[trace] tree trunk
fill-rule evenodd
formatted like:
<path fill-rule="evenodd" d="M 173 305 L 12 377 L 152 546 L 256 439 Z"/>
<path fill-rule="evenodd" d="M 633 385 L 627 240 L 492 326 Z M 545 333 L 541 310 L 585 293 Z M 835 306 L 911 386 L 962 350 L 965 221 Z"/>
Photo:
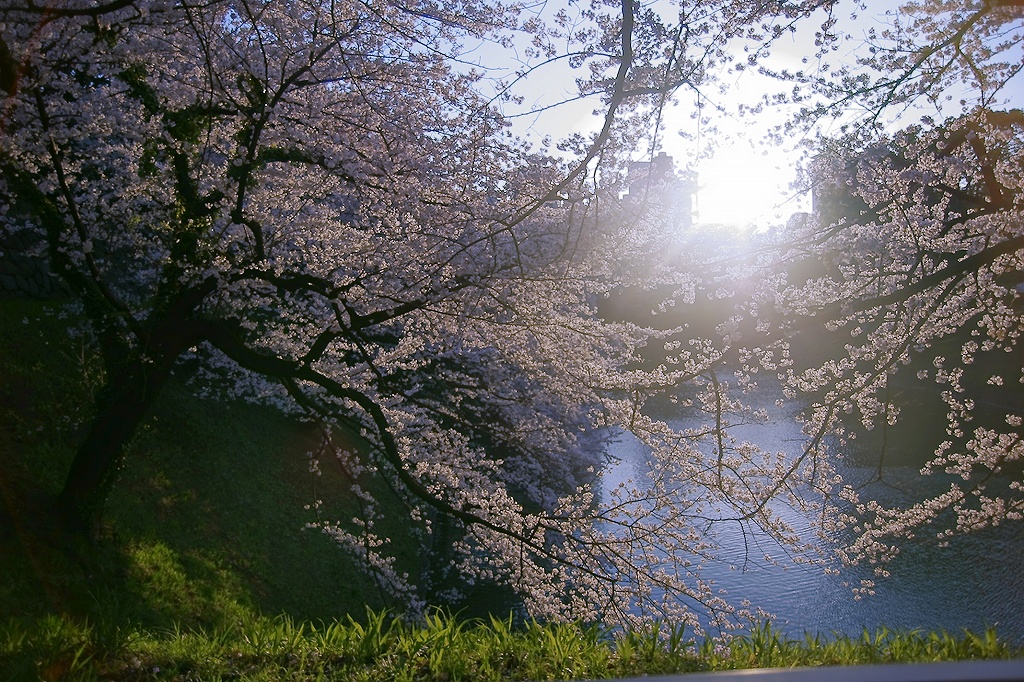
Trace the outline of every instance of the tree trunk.
<path fill-rule="evenodd" d="M 191 314 L 217 285 L 217 280 L 211 277 L 195 286 L 183 290 L 164 308 L 159 320 L 145 333 L 136 337 L 142 343 L 110 372 L 108 381 L 97 397 L 96 414 L 88 433 L 78 449 L 56 503 L 57 510 L 70 530 L 89 534 L 100 514 L 124 457 L 127 445 L 168 379 L 172 368 L 182 352 L 204 340 L 203 332 L 189 319 Z M 107 357 L 110 364 L 112 354 L 108 352 Z"/>
<path fill-rule="evenodd" d="M 123 460 L 126 448 L 138 426 L 169 377 L 174 358 L 162 358 L 151 362 L 136 355 L 126 365 L 110 378 L 97 397 L 97 413 L 85 438 L 79 446 L 57 501 L 57 508 L 69 529 L 88 534 L 99 516 Z"/>

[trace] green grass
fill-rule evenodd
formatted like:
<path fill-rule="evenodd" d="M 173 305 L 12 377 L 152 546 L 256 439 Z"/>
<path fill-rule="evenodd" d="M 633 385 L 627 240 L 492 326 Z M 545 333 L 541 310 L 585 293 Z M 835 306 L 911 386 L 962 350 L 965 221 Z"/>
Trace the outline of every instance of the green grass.
<path fill-rule="evenodd" d="M 589 679 L 753 668 L 923 662 L 1013 658 L 1022 655 L 989 631 L 981 635 L 878 631 L 858 637 L 786 639 L 766 625 L 725 644 L 708 641 L 697 644 L 671 629 L 612 635 L 592 626 L 531 624 L 515 629 L 508 620 L 466 621 L 436 613 L 415 627 L 379 612 L 370 612 L 365 619 L 316 624 L 283 616 L 270 618 L 248 615 L 219 628 L 139 630 L 98 622 L 77 622 L 52 616 L 28 626 L 12 621 L 0 630 L 0 670 L 7 679 L 246 680 L 469 681 Z"/>
<path fill-rule="evenodd" d="M 263 407 L 195 398 L 184 385 L 171 383 L 136 436 L 108 504 L 98 539 L 86 545 L 67 534 L 53 516 L 50 508 L 88 419 L 91 396 L 103 381 L 101 367 L 55 306 L 23 301 L 0 301 L 0 679 L 11 680 L 513 680 L 600 678 L 736 668 L 1023 657 L 995 635 L 873 632 L 858 638 L 786 638 L 766 625 L 727 644 L 691 640 L 683 631 L 663 626 L 648 632 L 608 633 L 592 626 L 531 624 L 514 628 L 510 620 L 452 618 L 437 612 L 417 627 L 391 617 L 374 584 L 323 534 L 302 529 L 315 518 L 305 506 L 322 498 L 321 515 L 330 520 L 349 519 L 358 512 L 342 474 L 325 461 L 319 478 L 309 472 L 307 453 L 316 444 L 316 432 Z M 397 507 L 387 530 L 399 546 L 412 546 Z M 415 556 L 407 556 L 402 570 L 416 571 Z"/>
<path fill-rule="evenodd" d="M 102 379 L 100 367 L 84 345 L 67 335 L 70 321 L 62 318 L 58 307 L 27 301 L 0 301 L 0 618 L 67 613 L 83 618 L 111 608 L 145 626 L 212 627 L 236 620 L 240 613 L 289 613 L 298 618 L 327 620 L 364 612 L 365 605 L 388 608 L 371 581 L 326 536 L 303 528 L 316 517 L 307 507 L 317 497 L 326 502 L 319 512 L 327 519 L 348 519 L 359 512 L 342 475 L 329 460 L 322 463 L 322 476 L 310 474 L 307 453 L 319 442 L 313 428 L 287 419 L 267 407 L 196 399 L 185 386 L 173 382 L 160 398 L 135 439 L 108 503 L 98 541 L 84 548 L 63 532 L 50 509 L 89 417 L 90 396 Z"/>

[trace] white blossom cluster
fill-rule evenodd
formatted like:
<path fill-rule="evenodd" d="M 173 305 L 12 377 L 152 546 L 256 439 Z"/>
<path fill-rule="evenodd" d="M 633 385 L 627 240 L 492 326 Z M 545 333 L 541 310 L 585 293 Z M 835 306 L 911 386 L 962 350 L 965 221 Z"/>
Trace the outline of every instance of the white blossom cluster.
<path fill-rule="evenodd" d="M 1021 112 L 980 109 L 938 125 L 912 126 L 885 140 L 820 159 L 818 173 L 846 214 L 841 225 L 820 223 L 807 233 L 823 266 L 820 278 L 781 291 L 779 301 L 802 317 L 826 319 L 835 339 L 847 338 L 833 358 L 785 376 L 793 390 L 817 396 L 807 424 L 822 433 L 841 421 L 856 421 L 865 429 L 890 427 L 900 420 L 900 395 L 917 386 L 940 397 L 948 409 L 943 440 L 920 473 L 949 479 L 946 491 L 906 505 L 891 507 L 861 496 L 849 485 L 841 489 L 837 528 L 852 530 L 854 539 L 840 554 L 849 563 L 869 562 L 881 576 L 902 542 L 923 535 L 946 542 L 950 536 L 1024 518 L 1024 497 L 1020 496 L 1021 449 L 1020 444 L 1022 359 L 1020 350 L 1024 236 L 1021 209 L 1022 177 L 1019 154 L 1024 138 L 1024 116 Z"/>

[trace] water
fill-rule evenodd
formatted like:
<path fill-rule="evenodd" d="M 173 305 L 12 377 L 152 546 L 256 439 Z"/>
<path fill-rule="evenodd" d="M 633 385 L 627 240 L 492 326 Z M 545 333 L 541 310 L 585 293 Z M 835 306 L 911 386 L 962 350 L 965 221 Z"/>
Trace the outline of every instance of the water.
<path fill-rule="evenodd" d="M 720 528 L 717 537 L 722 544 L 721 561 L 709 565 L 704 573 L 736 601 L 744 598 L 775 615 L 780 630 L 799 638 L 804 632 L 858 636 L 866 627 L 870 632 L 883 625 L 890 628 L 940 630 L 957 633 L 965 629 L 980 632 L 993 625 L 1002 637 L 1024 645 L 1024 524 L 1011 523 L 973 535 L 960 537 L 942 549 L 937 542 L 923 540 L 902 546 L 900 555 L 890 564 L 891 577 L 876 579 L 869 567 L 846 567 L 839 576 L 825 574 L 821 568 L 770 565 L 758 560 L 765 551 L 746 552 L 741 532 L 730 526 Z M 886 483 L 865 490 L 878 498 L 902 495 L 905 490 L 922 491 L 947 488 L 941 480 L 919 475 L 922 448 L 931 449 L 920 438 L 924 424 L 909 423 L 903 436 L 887 438 L 887 462 L 897 463 L 883 467 Z M 790 411 L 768 424 L 745 426 L 742 438 L 763 444 L 768 449 L 794 451 L 803 439 Z M 643 476 L 648 450 L 628 433 L 609 445 L 609 452 L 620 460 L 605 473 L 605 485 L 610 486 L 625 478 Z M 876 472 L 877 443 L 870 440 L 849 453 L 843 474 L 853 480 L 866 480 Z M 778 510 L 810 540 L 813 536 L 806 521 L 795 512 L 779 506 Z M 851 587 L 864 579 L 876 580 L 875 593 L 856 600 Z M 669 418 L 669 423 L 677 429 L 692 424 L 681 418 Z M 771 540 L 760 538 L 769 554 L 778 554 Z M 921 414 L 935 414 L 930 408 Z"/>

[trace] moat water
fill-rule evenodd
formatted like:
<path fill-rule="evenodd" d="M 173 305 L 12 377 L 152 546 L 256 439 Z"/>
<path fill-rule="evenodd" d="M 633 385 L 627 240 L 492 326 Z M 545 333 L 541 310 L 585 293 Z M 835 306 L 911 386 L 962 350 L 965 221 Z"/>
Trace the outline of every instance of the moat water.
<path fill-rule="evenodd" d="M 844 567 L 839 575 L 828 575 L 819 567 L 769 565 L 747 554 L 752 541 L 732 526 L 721 526 L 717 538 L 722 546 L 718 561 L 708 565 L 702 577 L 711 579 L 735 601 L 746 599 L 774 615 L 776 626 L 790 636 L 801 637 L 806 633 L 860 635 L 865 628 L 945 630 L 956 635 L 965 629 L 980 632 L 992 625 L 1002 637 L 1024 645 L 1024 522 L 1010 523 L 975 534 L 956 538 L 943 548 L 936 540 L 923 538 L 900 547 L 900 555 L 889 565 L 889 578 L 876 579 L 869 566 Z M 925 407 L 916 411 L 908 404 L 902 430 L 887 435 L 883 484 L 873 484 L 862 493 L 884 502 L 894 502 L 948 489 L 948 482 L 919 474 L 922 457 L 930 452 L 930 443 L 921 434 L 942 434 L 942 423 L 934 423 L 935 405 L 924 400 Z M 804 439 L 792 413 L 777 414 L 772 423 L 744 425 L 738 435 L 771 450 L 795 451 Z M 621 435 L 609 445 L 609 452 L 619 460 L 605 472 L 605 485 L 612 486 L 624 478 L 643 477 L 649 451 L 629 433 Z M 869 435 L 846 453 L 843 474 L 849 480 L 867 480 L 876 473 L 880 438 Z M 779 511 L 809 539 L 815 537 L 806 520 L 793 511 Z M 863 579 L 875 579 L 874 594 L 855 599 L 851 586 Z M 676 428 L 695 425 L 692 419 L 670 417 L 666 420 Z M 774 555 L 772 540 L 762 536 L 763 549 Z M 766 407 L 774 408 L 774 397 L 765 396 Z"/>

